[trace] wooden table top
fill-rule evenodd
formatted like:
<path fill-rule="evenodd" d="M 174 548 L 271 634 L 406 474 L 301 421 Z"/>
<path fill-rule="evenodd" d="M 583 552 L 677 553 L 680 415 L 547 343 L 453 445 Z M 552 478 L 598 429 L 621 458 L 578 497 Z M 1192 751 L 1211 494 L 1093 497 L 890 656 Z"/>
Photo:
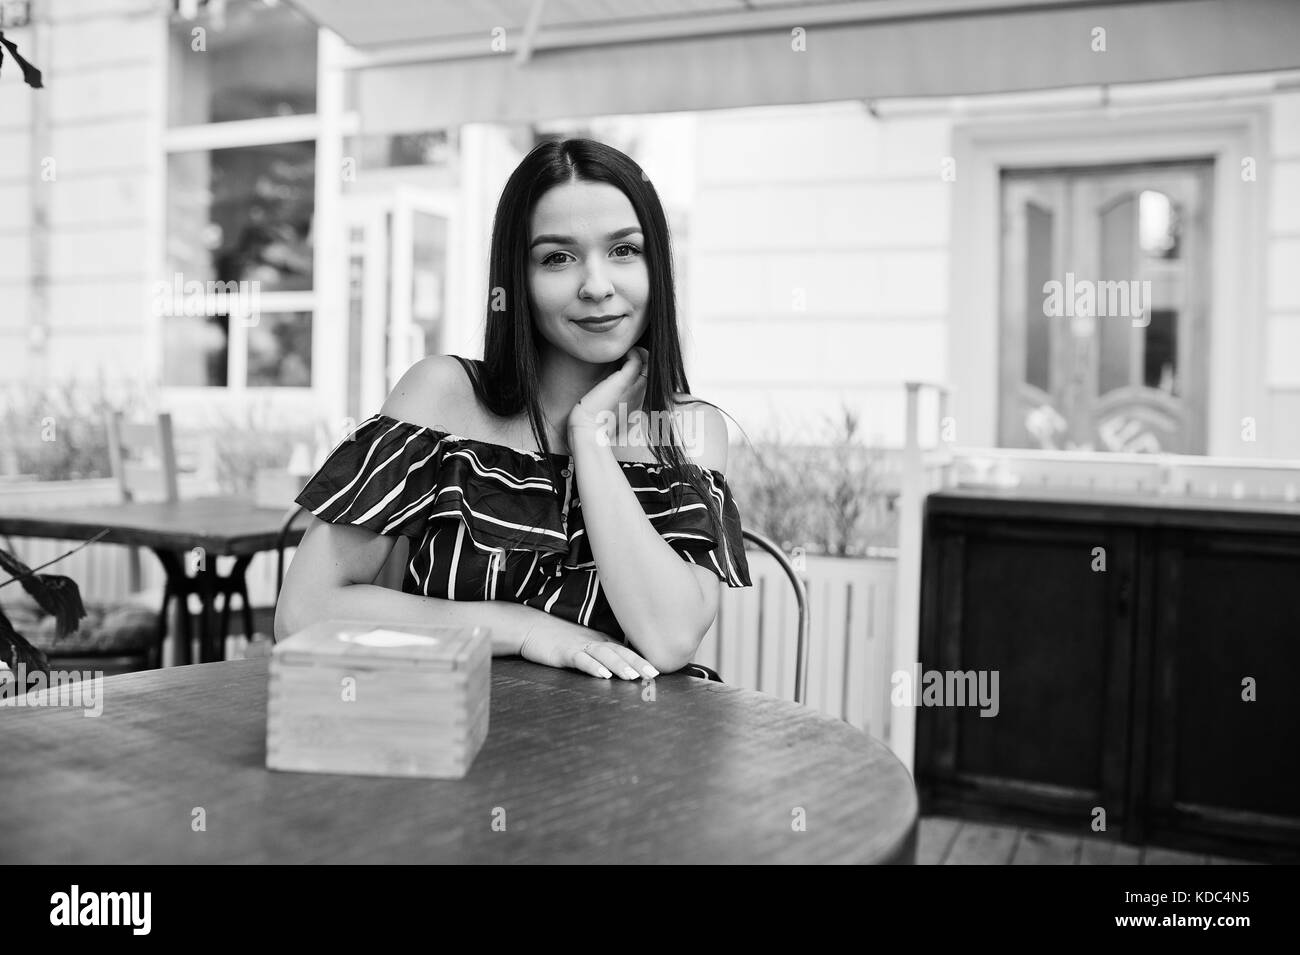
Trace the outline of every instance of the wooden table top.
<path fill-rule="evenodd" d="M 909 773 L 884 745 L 840 720 L 764 694 L 678 675 L 660 677 L 648 702 L 643 684 L 597 679 L 509 658 L 493 659 L 490 735 L 464 780 L 419 780 L 273 772 L 265 769 L 267 659 L 215 663 L 107 677 L 101 686 L 102 714 L 94 718 L 73 707 L 0 707 L 0 733 L 5 749 L 0 785 L 0 863 L 272 863 L 377 862 L 535 863 L 832 863 L 913 861 L 919 802 Z M 504 819 L 505 831 L 493 831 L 493 819 Z M 794 831 L 799 809 L 806 831 Z M 206 829 L 194 832 L 200 809 Z"/>
<path fill-rule="evenodd" d="M 202 546 L 209 555 L 224 556 L 251 554 L 275 549 L 277 536 L 288 509 L 257 507 L 253 502 L 234 496 L 210 496 L 172 502 L 136 502 L 53 509 L 0 516 L 0 533 L 28 537 L 85 540 L 105 529 L 109 531 L 98 542 L 184 550 Z M 308 522 L 305 517 L 298 518 L 286 539 L 290 547 L 300 542 Z"/>

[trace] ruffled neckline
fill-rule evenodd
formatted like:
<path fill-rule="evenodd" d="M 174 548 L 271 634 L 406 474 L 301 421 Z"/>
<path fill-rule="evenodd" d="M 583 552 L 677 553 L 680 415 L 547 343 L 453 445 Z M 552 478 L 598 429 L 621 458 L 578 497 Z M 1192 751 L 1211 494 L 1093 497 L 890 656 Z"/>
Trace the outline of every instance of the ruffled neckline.
<path fill-rule="evenodd" d="M 565 466 L 561 479 L 547 473 L 543 453 L 473 438 L 376 413 L 356 426 L 351 437 L 340 442 L 294 500 L 323 521 L 361 527 L 378 534 L 401 536 L 432 543 L 440 528 L 431 528 L 431 522 L 459 522 L 466 538 L 478 553 L 526 550 L 561 556 L 555 570 L 594 567 L 572 468 Z M 634 471 L 624 469 L 629 485 L 651 525 L 684 559 L 708 567 L 731 586 L 749 586 L 741 519 L 723 473 L 688 462 L 703 480 L 683 480 L 667 466 L 638 460 Z M 549 452 L 552 463 L 572 461 L 573 455 Z M 722 528 L 713 524 L 711 501 L 717 502 Z"/>
<path fill-rule="evenodd" d="M 429 427 L 381 413 L 375 413 L 370 420 L 381 420 L 410 427 L 437 437 L 439 440 L 446 439 L 472 447 L 484 447 L 515 454 L 516 456 L 534 459 L 547 458 L 564 463 L 570 463 L 574 457 L 570 454 L 527 450 L 474 438 L 443 430 Z M 621 466 L 639 467 L 654 471 L 662 470 L 665 466 L 656 462 L 617 460 Z M 707 471 L 725 480 L 725 475 L 716 469 L 708 468 L 691 461 L 686 461 L 687 467 L 702 471 Z"/>

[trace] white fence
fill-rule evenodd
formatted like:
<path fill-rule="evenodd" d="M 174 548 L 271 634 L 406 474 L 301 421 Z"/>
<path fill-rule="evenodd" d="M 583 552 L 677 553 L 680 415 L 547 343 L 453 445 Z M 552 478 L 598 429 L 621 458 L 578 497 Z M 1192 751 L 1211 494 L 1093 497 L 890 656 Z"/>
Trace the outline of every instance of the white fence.
<path fill-rule="evenodd" d="M 811 556 L 804 558 L 805 570 L 798 572 L 807 589 L 810 626 L 808 694 L 807 704 L 883 739 L 888 732 L 888 699 L 896 570 L 893 557 L 841 558 Z M 716 670 L 727 683 L 751 688 L 788 699 L 793 699 L 797 636 L 797 608 L 793 588 L 783 570 L 769 554 L 753 550 L 747 552 L 753 588 L 724 588 L 718 618 L 706 636 L 696 660 Z"/>

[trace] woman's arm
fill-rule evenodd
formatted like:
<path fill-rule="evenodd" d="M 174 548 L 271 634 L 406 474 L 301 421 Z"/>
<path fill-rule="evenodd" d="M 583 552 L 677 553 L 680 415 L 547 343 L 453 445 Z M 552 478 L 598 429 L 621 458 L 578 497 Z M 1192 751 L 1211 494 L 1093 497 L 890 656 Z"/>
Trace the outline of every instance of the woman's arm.
<path fill-rule="evenodd" d="M 281 640 L 321 619 L 364 619 L 378 626 L 430 625 L 490 627 L 494 657 L 519 654 L 526 659 L 554 667 L 570 667 L 598 677 L 632 679 L 657 675 L 645 660 L 604 633 L 558 618 L 534 607 L 502 601 L 457 601 L 412 594 L 373 584 L 392 552 L 396 540 L 360 527 L 332 524 L 313 518 L 298 547 L 277 602 L 273 633 Z"/>
<path fill-rule="evenodd" d="M 690 662 L 717 614 L 721 583 L 711 570 L 685 561 L 656 531 L 633 492 L 606 439 L 597 429 L 570 422 L 569 439 L 586 532 L 604 593 L 622 629 L 637 652 L 665 673 L 677 670 Z M 725 465 L 726 427 L 717 411 L 701 404 L 703 418 L 705 439 L 696 462 L 707 466 L 720 460 Z"/>
<path fill-rule="evenodd" d="M 633 680 L 657 674 L 636 672 L 646 669 L 646 661 L 605 634 L 547 613 L 535 607 L 501 600 L 461 601 L 412 594 L 372 584 L 354 583 L 319 588 L 314 595 L 309 610 L 295 613 L 277 610 L 275 625 L 278 640 L 321 619 L 364 620 L 378 626 L 411 626 L 486 627 L 491 631 L 493 656 L 519 655 L 531 661 L 559 668 L 574 668 L 601 678 L 617 677 Z"/>
<path fill-rule="evenodd" d="M 457 601 L 411 594 L 372 584 L 353 583 L 323 588 L 314 594 L 311 607 L 304 612 L 277 614 L 277 638 L 283 638 L 321 619 L 365 620 L 379 626 L 484 626 L 492 628 L 493 656 L 518 655 L 524 634 L 538 622 L 537 615 L 548 616 L 536 608 L 499 601 Z"/>

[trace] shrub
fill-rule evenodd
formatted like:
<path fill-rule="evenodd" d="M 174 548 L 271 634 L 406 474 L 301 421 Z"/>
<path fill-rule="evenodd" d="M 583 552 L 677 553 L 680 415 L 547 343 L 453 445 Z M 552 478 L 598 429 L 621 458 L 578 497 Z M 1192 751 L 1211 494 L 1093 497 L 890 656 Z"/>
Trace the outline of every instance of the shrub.
<path fill-rule="evenodd" d="M 108 387 L 101 378 L 94 381 L 66 380 L 36 389 L 20 384 L 10 384 L 0 394 L 0 475 L 29 475 L 38 480 L 70 480 L 111 477 L 111 469 L 103 414 L 110 406 L 123 410 L 128 417 L 143 416 L 156 413 L 146 385 L 140 383 Z"/>
<path fill-rule="evenodd" d="M 823 444 L 791 443 L 772 428 L 755 443 L 732 446 L 726 478 L 735 495 L 744 526 L 767 536 L 788 551 L 802 546 L 807 553 L 847 557 L 865 555 L 871 547 L 893 547 L 897 545 L 897 522 L 886 480 L 888 458 L 882 449 L 869 447 L 860 440 L 860 418 L 846 406 L 830 421 L 830 442 Z"/>

